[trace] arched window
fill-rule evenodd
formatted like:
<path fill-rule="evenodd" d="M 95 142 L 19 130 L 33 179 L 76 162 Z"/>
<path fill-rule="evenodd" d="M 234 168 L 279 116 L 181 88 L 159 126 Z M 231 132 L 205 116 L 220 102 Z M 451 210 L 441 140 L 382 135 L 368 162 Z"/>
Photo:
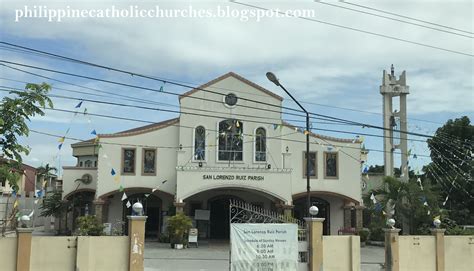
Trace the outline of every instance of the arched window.
<path fill-rule="evenodd" d="M 206 131 L 204 127 L 203 126 L 199 126 L 195 128 L 194 150 L 194 160 L 205 160 L 205 156 L 206 136 Z"/>
<path fill-rule="evenodd" d="M 259 128 L 256 130 L 255 141 L 255 161 L 258 162 L 266 161 L 266 132 L 264 128 Z"/>
<path fill-rule="evenodd" d="M 230 119 L 219 122 L 219 127 L 218 152 L 218 160 L 225 161 L 225 160 L 234 161 L 243 161 L 243 123 L 238 120 Z"/>

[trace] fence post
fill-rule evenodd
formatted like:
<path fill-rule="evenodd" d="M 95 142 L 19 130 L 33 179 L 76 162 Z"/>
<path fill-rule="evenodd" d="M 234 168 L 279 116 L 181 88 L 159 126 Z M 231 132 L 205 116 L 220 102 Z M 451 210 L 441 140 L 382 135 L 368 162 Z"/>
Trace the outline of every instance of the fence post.
<path fill-rule="evenodd" d="M 144 248 L 145 228 L 145 224 L 147 216 L 126 216 L 129 220 L 129 228 L 128 230 L 130 242 L 129 259 L 129 271 L 144 271 Z"/>
<path fill-rule="evenodd" d="M 436 271 L 444 271 L 445 269 L 445 252 L 444 239 L 444 235 L 445 229 L 433 228 L 435 229 L 431 229 L 431 233 L 435 236 L 436 262 Z"/>
<path fill-rule="evenodd" d="M 17 228 L 17 244 L 16 267 L 16 271 L 29 271 L 30 269 L 31 246 L 33 228 Z"/>
<path fill-rule="evenodd" d="M 385 233 L 385 267 L 387 271 L 399 271 L 399 233 L 402 229 L 393 228 L 389 228 L 391 229 L 383 229 Z"/>
<path fill-rule="evenodd" d="M 323 224 L 324 218 L 304 218 L 307 224 L 308 238 L 307 237 L 308 242 L 309 266 L 309 270 L 314 271 L 323 271 L 323 234 L 322 236 L 323 228 Z"/>

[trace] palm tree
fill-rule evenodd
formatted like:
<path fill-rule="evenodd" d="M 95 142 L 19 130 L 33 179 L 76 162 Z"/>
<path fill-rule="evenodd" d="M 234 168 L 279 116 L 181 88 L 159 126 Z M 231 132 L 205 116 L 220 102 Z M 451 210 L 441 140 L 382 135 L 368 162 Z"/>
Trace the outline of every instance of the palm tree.
<path fill-rule="evenodd" d="M 37 177 L 41 184 L 46 180 L 47 182 L 47 186 L 51 186 L 51 179 L 56 176 L 55 173 L 57 172 L 57 168 L 50 166 L 48 162 L 45 166 L 41 166 L 37 168 Z"/>

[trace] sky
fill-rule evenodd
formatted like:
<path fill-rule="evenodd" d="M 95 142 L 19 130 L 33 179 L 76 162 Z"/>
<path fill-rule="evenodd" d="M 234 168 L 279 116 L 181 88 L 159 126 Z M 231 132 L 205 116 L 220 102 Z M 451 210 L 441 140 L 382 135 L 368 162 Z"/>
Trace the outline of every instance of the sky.
<path fill-rule="evenodd" d="M 161 78 L 167 78 L 194 86 L 198 86 L 230 71 L 234 72 L 284 97 L 284 106 L 298 108 L 283 92 L 265 78 L 265 72 L 273 71 L 283 85 L 311 112 L 382 126 L 382 97 L 379 92 L 383 70 L 390 70 L 390 65 L 394 64 L 396 76 L 406 70 L 410 93 L 408 97 L 408 127 L 411 132 L 430 134 L 449 119 L 465 116 L 474 118 L 473 56 L 474 45 L 472 36 L 474 22 L 472 1 L 348 1 L 344 3 L 333 1 L 323 1 L 340 6 L 336 7 L 312 1 L 238 1 L 243 3 L 274 10 L 302 12 L 313 12 L 311 20 L 293 17 L 280 17 L 244 18 L 244 14 L 255 8 L 228 1 L 39 1 L 3 0 L 0 5 L 0 40 L 7 42 Z M 177 110 L 179 103 L 176 96 L 150 92 L 16 66 L 22 69 L 77 85 L 70 85 L 37 77 L 0 65 L 0 86 L 10 88 L 24 88 L 25 82 L 48 82 L 53 86 L 52 94 L 97 99 L 103 98 L 68 92 L 61 89 L 92 92 L 88 87 L 163 103 L 160 108 Z M 143 123 L 107 119 L 47 110 L 45 116 L 32 118 L 30 129 L 61 135 L 69 129 L 68 136 L 80 139 L 90 139 L 92 129 L 100 133 L 111 133 L 143 125 Z M 158 89 L 162 86 L 168 91 L 182 94 L 190 89 L 121 74 L 110 71 L 11 50 L 0 45 L 0 59 Z M 220 10 L 225 10 L 232 16 L 215 18 L 194 18 L 180 16 L 161 18 L 62 18 L 59 23 L 56 16 L 50 23 L 47 18 L 26 18 L 28 11 L 69 9 L 104 10 L 113 6 L 118 9 L 150 9 L 175 10 L 207 10 L 216 14 Z M 74 140 L 67 140 L 59 153 L 57 138 L 33 133 L 20 140 L 31 147 L 31 153 L 23 159 L 26 163 L 37 166 L 47 163 L 60 167 L 76 163 L 70 147 Z M 102 105 L 85 102 L 80 109 L 87 108 L 88 112 L 155 121 L 173 118 L 176 114 Z M 356 9 L 385 16 L 389 15 L 355 6 L 350 3 L 370 7 L 462 30 L 466 32 L 424 24 L 416 21 L 409 22 L 440 28 L 453 34 L 356 12 L 341 7 Z M 368 165 L 383 164 L 382 138 L 365 136 L 365 146 L 370 149 Z M 382 135 L 381 130 L 315 122 L 315 128 Z M 409 162 L 415 168 L 427 163 L 429 152 L 424 142 L 408 141 L 409 148 L 420 157 Z M 75 111 L 76 101 L 53 98 L 55 108 Z M 354 138 L 356 134 L 351 134 L 316 130 L 317 133 L 345 138 Z M 107 100 L 122 103 L 130 103 L 117 96 L 108 95 Z M 413 42 L 409 43 L 367 33 L 367 31 Z M 292 116 L 285 115 L 284 119 L 295 120 Z M 410 139 L 424 139 L 411 136 Z"/>

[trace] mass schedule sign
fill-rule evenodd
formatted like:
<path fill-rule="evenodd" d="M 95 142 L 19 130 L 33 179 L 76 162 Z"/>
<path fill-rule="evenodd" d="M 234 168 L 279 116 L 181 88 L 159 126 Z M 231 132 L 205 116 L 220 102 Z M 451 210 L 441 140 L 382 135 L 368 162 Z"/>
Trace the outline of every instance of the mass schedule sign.
<path fill-rule="evenodd" d="M 251 224 L 231 223 L 231 270 L 234 271 L 294 271 L 298 270 L 298 249 L 297 228 L 296 224 Z"/>

